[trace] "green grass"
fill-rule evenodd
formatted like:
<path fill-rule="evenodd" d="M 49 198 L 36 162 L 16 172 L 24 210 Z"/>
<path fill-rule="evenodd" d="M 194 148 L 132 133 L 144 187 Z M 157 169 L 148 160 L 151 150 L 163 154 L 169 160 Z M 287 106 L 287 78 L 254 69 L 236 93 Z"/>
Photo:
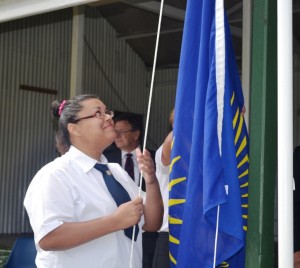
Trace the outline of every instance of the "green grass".
<path fill-rule="evenodd" d="M 0 249 L 0 268 L 3 268 L 6 261 L 10 253 L 10 250 L 8 250 Z"/>

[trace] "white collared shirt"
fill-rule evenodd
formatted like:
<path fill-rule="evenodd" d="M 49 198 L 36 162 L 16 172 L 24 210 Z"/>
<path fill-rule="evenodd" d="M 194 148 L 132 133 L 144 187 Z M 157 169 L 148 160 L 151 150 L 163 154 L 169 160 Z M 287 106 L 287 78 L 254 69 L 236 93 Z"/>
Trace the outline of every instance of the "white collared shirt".
<path fill-rule="evenodd" d="M 163 222 L 161 227 L 160 232 L 167 232 L 169 231 L 168 220 L 169 209 L 168 205 L 169 199 L 169 191 L 168 187 L 169 183 L 169 176 L 170 172 L 169 170 L 169 166 L 164 166 L 161 160 L 162 156 L 162 145 L 161 145 L 155 154 L 156 174 L 156 176 L 158 180 L 164 205 L 164 209 Z"/>
<path fill-rule="evenodd" d="M 121 150 L 122 166 L 125 171 L 125 165 L 127 157 L 127 154 L 130 153 L 132 154 L 132 158 L 134 166 L 134 180 L 136 185 L 139 186 L 140 173 L 139 171 L 137 159 L 136 152 L 134 149 L 132 152 L 128 152 L 124 151 Z"/>
<path fill-rule="evenodd" d="M 93 168 L 97 161 L 89 157 L 71 145 L 69 152 L 43 167 L 36 175 L 33 179 L 28 189 L 25 197 L 24 204 L 29 216 L 31 225 L 34 232 L 37 251 L 36 265 L 40 268 L 80 268 L 84 267 L 95 268 L 109 267 L 112 268 L 129 267 L 130 263 L 131 240 L 126 237 L 123 230 L 112 233 L 68 250 L 58 251 L 44 251 L 39 247 L 38 242 L 47 234 L 65 222 L 76 222 L 87 221 L 113 213 L 117 208 L 116 204 L 109 192 L 102 177 L 102 173 Z M 132 199 L 138 196 L 138 189 L 129 176 L 117 163 L 111 163 L 107 165 L 117 181 L 118 180 L 128 192 Z M 142 243 L 141 232 L 139 232 L 138 239 L 134 243 L 133 262 L 133 267 L 138 268 L 142 268 Z M 141 231 L 144 223 L 143 216 L 139 226 Z M 102 155 L 101 162 L 103 163 L 107 162 L 106 158 Z"/>

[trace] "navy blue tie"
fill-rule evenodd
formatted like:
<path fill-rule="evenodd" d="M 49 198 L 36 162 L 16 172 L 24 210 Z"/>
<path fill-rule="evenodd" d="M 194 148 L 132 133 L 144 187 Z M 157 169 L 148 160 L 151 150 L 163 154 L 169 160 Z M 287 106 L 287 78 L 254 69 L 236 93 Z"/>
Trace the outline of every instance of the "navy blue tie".
<path fill-rule="evenodd" d="M 131 201 L 131 199 L 128 193 L 124 187 L 115 179 L 111 172 L 108 168 L 107 165 L 96 163 L 95 168 L 101 172 L 103 176 L 106 185 L 110 193 L 118 206 L 129 201 Z M 124 232 L 127 237 L 131 239 L 132 239 L 133 227 L 130 227 L 126 229 L 125 228 Z M 137 223 L 136 227 L 134 240 L 136 241 L 138 235 L 139 229 L 139 228 Z"/>

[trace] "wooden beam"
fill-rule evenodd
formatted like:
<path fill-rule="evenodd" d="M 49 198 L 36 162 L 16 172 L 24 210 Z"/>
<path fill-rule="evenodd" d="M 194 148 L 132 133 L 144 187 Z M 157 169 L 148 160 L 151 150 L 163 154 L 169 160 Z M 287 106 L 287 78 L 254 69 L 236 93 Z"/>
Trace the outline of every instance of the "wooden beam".
<path fill-rule="evenodd" d="M 23 1 L 15 0 L 0 0 L 0 22 L 9 21 L 30 16 L 44 13 L 52 11 L 80 5 L 97 1 L 95 0 L 42 0 L 44 1 L 38 0 L 21 0 Z M 99 2 L 102 0 L 96 0 Z"/>
<path fill-rule="evenodd" d="M 22 90 L 34 92 L 47 94 L 56 95 L 58 94 L 58 91 L 56 90 L 44 88 L 37 87 L 33 86 L 25 85 L 20 85 L 19 89 Z"/>

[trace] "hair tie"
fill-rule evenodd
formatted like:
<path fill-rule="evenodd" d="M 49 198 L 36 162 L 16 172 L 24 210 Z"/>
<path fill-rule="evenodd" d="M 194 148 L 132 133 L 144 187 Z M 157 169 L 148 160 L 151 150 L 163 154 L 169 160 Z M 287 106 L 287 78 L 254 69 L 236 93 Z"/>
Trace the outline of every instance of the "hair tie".
<path fill-rule="evenodd" d="M 67 101 L 65 100 L 63 100 L 59 107 L 58 113 L 60 117 L 62 113 L 62 112 Z"/>

